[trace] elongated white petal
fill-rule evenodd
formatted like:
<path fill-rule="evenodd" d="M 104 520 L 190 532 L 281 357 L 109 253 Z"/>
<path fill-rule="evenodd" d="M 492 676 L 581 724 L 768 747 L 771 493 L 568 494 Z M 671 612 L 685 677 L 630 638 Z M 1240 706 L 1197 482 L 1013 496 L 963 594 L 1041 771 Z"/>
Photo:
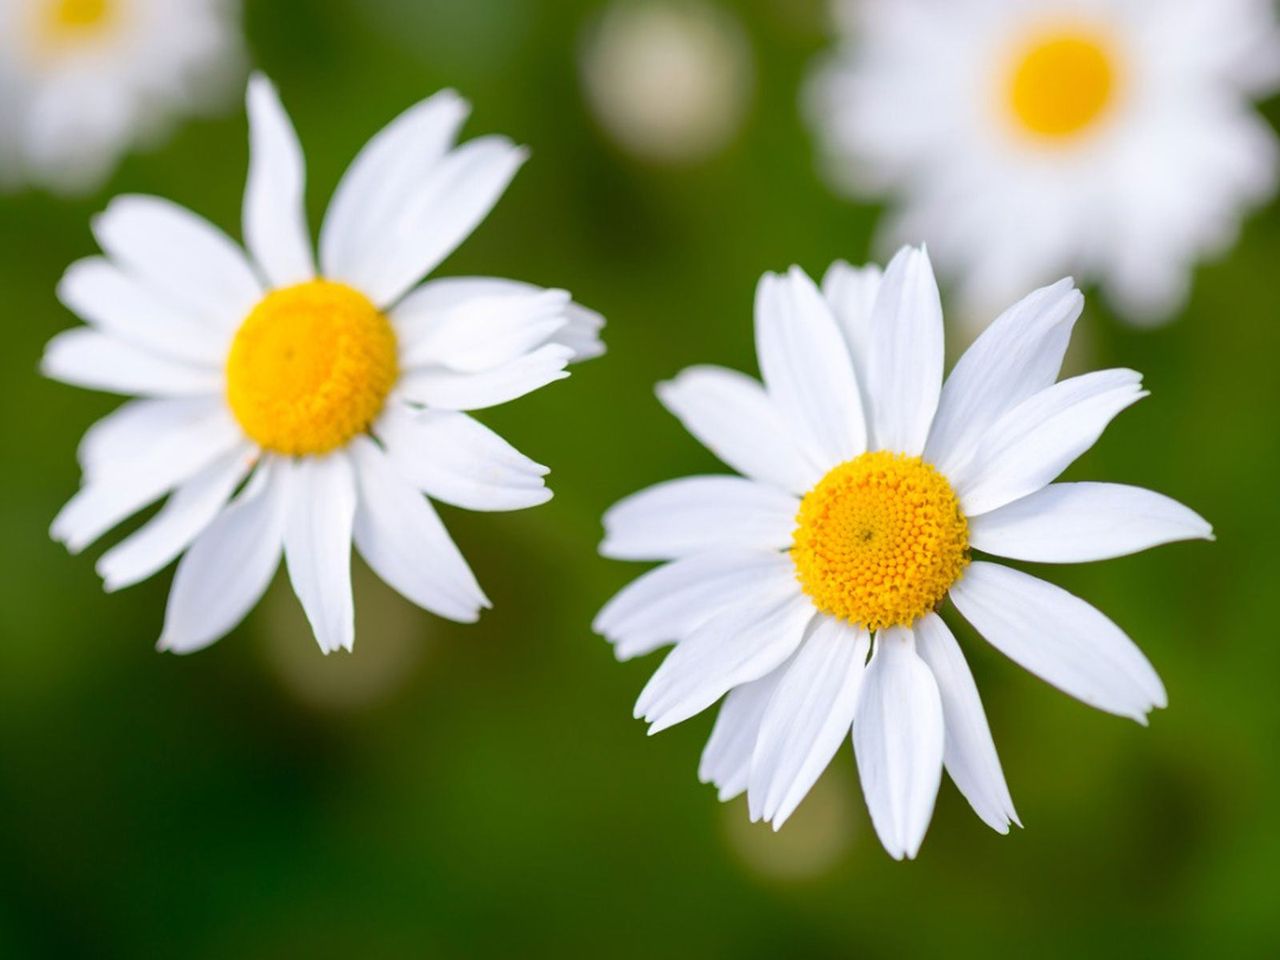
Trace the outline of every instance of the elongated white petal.
<path fill-rule="evenodd" d="M 219 229 L 181 206 L 157 197 L 130 195 L 118 197 L 93 222 L 94 234 L 111 259 L 146 284 L 186 307 L 217 329 L 234 330 L 263 295 L 263 288 L 241 250 Z"/>
<path fill-rule="evenodd" d="M 592 628 L 611 642 L 617 659 L 624 660 L 646 654 L 665 644 L 680 640 L 725 609 L 747 601 L 759 592 L 774 592 L 794 583 L 794 567 L 788 556 L 776 551 L 731 549 L 700 553 L 662 565 L 636 579 L 611 599 L 596 617 Z"/>
<path fill-rule="evenodd" d="M 1010 821 L 1021 825 L 1012 802 L 977 688 L 961 650 L 950 630 L 939 616 L 931 612 L 913 626 L 918 652 L 932 672 L 940 693 L 945 727 L 945 746 L 944 761 L 947 772 L 980 818 L 1000 834 L 1008 833 Z"/>
<path fill-rule="evenodd" d="M 374 427 L 396 469 L 414 486 L 435 499 L 471 510 L 495 511 L 525 509 L 548 501 L 553 496 L 543 480 L 549 470 L 526 457 L 491 430 L 465 414 L 451 411 L 420 410 L 392 403 Z"/>
<path fill-rule="evenodd" d="M 975 341 L 956 364 L 944 386 L 924 457 L 948 477 L 957 473 L 975 453 L 983 436 L 1001 416 L 1034 394 L 1053 385 L 1059 373 L 1074 325 L 1083 308 L 1083 297 L 1069 278 L 1035 291 L 1001 314 Z"/>
<path fill-rule="evenodd" d="M 811 619 L 816 615 L 811 603 L 793 583 L 783 592 L 764 593 L 702 625 L 671 651 L 645 687 L 636 704 L 635 715 L 651 723 L 651 735 L 700 713 L 734 687 L 760 678 L 784 662 L 797 648 Z"/>
<path fill-rule="evenodd" d="M 353 467 L 345 453 L 340 451 L 321 457 L 306 457 L 295 462 L 291 484 L 291 498 L 285 530 L 284 549 L 289 577 L 322 651 L 328 653 L 341 649 L 351 650 L 354 642 L 354 608 L 350 569 L 353 524 L 356 507 L 356 483 Z"/>
<path fill-rule="evenodd" d="M 813 624 L 774 693 L 765 712 L 751 762 L 749 797 L 751 819 L 771 821 L 775 829 L 780 828 L 811 789 L 851 731 L 871 638 L 867 631 L 827 616 L 819 616 Z"/>
<path fill-rule="evenodd" d="M 368 268 L 374 254 L 388 238 L 405 203 L 420 188 L 425 175 L 446 155 L 470 109 L 453 90 L 444 90 L 406 110 L 371 139 L 348 168 L 335 191 L 323 223 L 320 238 L 320 256 L 324 274 L 334 279 L 352 281 Z"/>
<path fill-rule="evenodd" d="M 216 395 L 222 390 L 223 371 L 210 367 L 199 367 L 162 356 L 91 328 L 79 327 L 56 335 L 46 346 L 41 363 L 41 372 L 49 378 L 75 386 L 124 395 L 179 397 Z"/>
<path fill-rule="evenodd" d="M 264 593 L 279 565 L 288 506 L 288 465 L 268 460 L 259 467 L 246 489 L 199 535 L 179 563 L 169 595 L 164 626 L 157 648 L 187 654 L 212 644 L 240 623 Z"/>
<path fill-rule="evenodd" d="M 111 413 L 94 423 L 84 434 L 77 451 L 77 458 L 87 481 L 96 479 L 119 469 L 129 470 L 134 461 L 149 454 L 153 448 L 215 416 L 224 405 L 222 398 L 168 398 L 133 400 L 123 404 Z"/>
<path fill-rule="evenodd" d="M 864 411 L 869 411 L 871 406 L 866 393 L 868 381 L 867 366 L 871 358 L 871 322 L 875 303 L 878 296 L 883 274 L 879 266 L 872 263 L 857 269 L 844 261 L 837 261 L 831 265 L 822 280 L 822 291 L 832 309 L 849 350 L 862 392 Z"/>
<path fill-rule="evenodd" d="M 502 404 L 569 376 L 565 368 L 573 356 L 570 348 L 556 344 L 547 344 L 527 354 L 493 369 L 478 373 L 459 373 L 441 368 L 422 370 L 406 374 L 399 383 L 398 392 L 407 400 L 443 410 L 478 410 Z"/>
<path fill-rule="evenodd" d="M 510 307 L 528 304 L 539 308 L 549 300 L 542 294 L 556 294 L 554 300 L 565 301 L 559 311 L 560 323 L 553 326 L 549 321 L 544 325 L 550 331 L 543 340 L 532 344 L 529 349 L 544 342 L 562 345 L 575 351 L 570 363 L 601 355 L 605 351 L 599 335 L 606 322 L 598 313 L 567 300 L 568 295 L 516 280 L 479 277 L 447 277 L 429 280 L 412 291 L 391 312 L 399 328 L 398 335 L 402 345 L 407 345 L 424 333 L 431 333 L 435 318 L 451 317 L 457 312 L 461 318 L 473 317 L 473 307 L 478 307 L 482 315 L 487 316 L 500 306 L 504 314 L 510 313 Z"/>
<path fill-rule="evenodd" d="M 736 687 L 728 692 L 721 705 L 711 733 L 700 759 L 698 775 L 701 782 L 715 785 L 721 802 L 729 800 L 747 791 L 753 753 L 765 711 L 777 685 L 787 670 L 788 661 L 759 679 Z"/>
<path fill-rule="evenodd" d="M 862 787 L 876 832 L 887 852 L 898 860 L 915 858 L 930 822 L 943 767 L 945 733 L 941 699 L 932 672 L 916 653 L 910 629 L 891 628 L 878 632 L 874 651 L 860 690 L 853 728 L 853 741 Z"/>
<path fill-rule="evenodd" d="M 951 478 L 966 516 L 973 518 L 1042 489 L 1096 442 L 1113 417 L 1148 394 L 1141 389 L 1141 375 L 1128 369 L 1098 371 L 1062 381 L 1032 396 L 1001 417 L 985 435 L 969 467 Z"/>
<path fill-rule="evenodd" d="M 1105 483 L 1082 482 L 1053 484 L 991 512 L 971 519 L 969 529 L 971 547 L 998 556 L 1034 562 L 1081 562 L 1107 559 L 1134 553 L 1166 543 L 1190 539 L 1213 539 L 1212 527 L 1196 513 L 1169 497 L 1137 487 Z"/>
<path fill-rule="evenodd" d="M 943 316 L 934 273 L 925 248 L 906 248 L 898 252 L 886 269 L 879 288 L 870 323 L 866 394 L 871 404 L 868 419 L 875 448 L 911 455 L 923 453 L 941 391 L 944 354 Z"/>
<path fill-rule="evenodd" d="M 1022 572 L 987 562 L 974 562 L 950 592 L 956 607 L 992 645 L 1023 667 L 1072 696 L 1096 708 L 1145 723 L 1147 712 L 1168 703 L 1164 687 L 1149 661 L 1123 631 L 1098 610 L 1063 589 Z"/>
<path fill-rule="evenodd" d="M 378 447 L 366 437 L 355 437 L 350 447 L 360 490 L 353 537 L 358 550 L 378 576 L 410 601 L 435 614 L 459 622 L 474 622 L 489 604 L 462 555 L 428 501 L 403 480 Z"/>
<path fill-rule="evenodd" d="M 675 379 L 657 385 L 657 395 L 666 408 L 678 418 L 689 432 L 728 466 L 748 477 L 797 494 L 804 494 L 821 479 L 824 471 L 822 465 L 811 462 L 795 443 L 786 421 L 779 413 L 759 382 L 740 372 L 713 366 L 695 366 L 682 371 Z"/>
<path fill-rule="evenodd" d="M 305 208 L 305 160 L 296 133 L 273 84 L 263 75 L 257 74 L 250 79 L 247 95 L 247 106 L 250 128 L 250 163 L 243 210 L 243 226 L 246 245 L 270 285 L 279 288 L 307 281 L 316 275 Z"/>
<path fill-rule="evenodd" d="M 102 556 L 95 567 L 103 579 L 106 591 L 115 591 L 142 581 L 172 562 L 219 513 L 254 463 L 256 452 L 248 443 L 238 446 L 193 476 L 176 489 L 159 513 L 138 530 Z"/>
<path fill-rule="evenodd" d="M 528 155 L 504 137 L 488 136 L 468 142 L 449 153 L 421 177 L 421 182 L 391 215 L 386 236 L 371 246 L 370 251 L 346 279 L 369 296 L 378 307 L 388 307 L 433 269 L 461 243 L 491 211 Z"/>
<path fill-rule="evenodd" d="M 830 308 L 810 278 L 794 266 L 785 277 L 766 273 L 757 287 L 755 306 L 755 332 L 758 361 L 770 399 L 791 427 L 791 431 L 812 462 L 825 470 L 866 451 L 867 436 L 860 395 L 851 360 Z"/>
<path fill-rule="evenodd" d="M 185 430 L 164 435 L 142 455 L 90 478 L 54 519 L 50 530 L 52 538 L 65 544 L 70 552 L 78 553 L 107 531 L 187 480 L 242 442 L 242 434 L 225 410 L 216 410 Z"/>
<path fill-rule="evenodd" d="M 444 313 L 417 310 L 413 293 L 393 311 L 401 342 L 400 366 L 404 371 L 426 366 L 443 366 L 462 372 L 480 372 L 513 361 L 545 343 L 568 323 L 565 314 L 570 302 L 569 293 L 558 290 L 546 290 L 532 294 L 513 294 L 469 300 Z"/>
<path fill-rule="evenodd" d="M 602 555 L 616 559 L 641 560 L 670 560 L 709 549 L 732 547 L 784 549 L 790 545 L 800 500 L 791 494 L 744 478 L 725 476 L 700 476 L 663 482 L 627 497 L 608 510 L 604 516 L 605 538 L 599 549 Z"/>
<path fill-rule="evenodd" d="M 229 341 L 222 332 L 190 315 L 189 311 L 168 301 L 162 294 L 144 285 L 105 258 L 91 257 L 73 263 L 61 278 L 57 293 L 62 303 L 99 331 L 143 350 L 163 355 L 181 363 L 204 367 L 221 366 Z"/>

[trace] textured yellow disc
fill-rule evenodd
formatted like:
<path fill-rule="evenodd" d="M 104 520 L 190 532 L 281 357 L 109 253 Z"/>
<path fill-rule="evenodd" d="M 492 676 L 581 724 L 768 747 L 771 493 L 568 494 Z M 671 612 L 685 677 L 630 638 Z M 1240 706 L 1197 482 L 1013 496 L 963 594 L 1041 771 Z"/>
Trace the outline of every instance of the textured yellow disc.
<path fill-rule="evenodd" d="M 1062 139 L 1074 137 L 1095 124 L 1114 100 L 1116 73 L 1111 53 L 1103 42 L 1084 33 L 1062 32 L 1038 37 L 1016 58 L 1009 84 L 1009 104 L 1016 122 L 1029 133 L 1040 137 Z"/>
<path fill-rule="evenodd" d="M 362 294 L 342 284 L 318 279 L 269 293 L 250 313 L 235 336 L 227 363 L 227 397 L 233 413 L 248 436 L 265 449 L 289 455 L 321 454 L 335 449 L 367 429 L 380 412 L 398 374 L 396 337 L 386 317 Z"/>
<path fill-rule="evenodd" d="M 968 526 L 951 485 L 937 470 L 919 458 L 880 451 L 862 455 L 833 469 L 805 496 L 800 506 L 791 554 L 804 591 L 821 611 L 874 630 L 896 625 L 909 625 L 936 607 L 969 563 Z"/>

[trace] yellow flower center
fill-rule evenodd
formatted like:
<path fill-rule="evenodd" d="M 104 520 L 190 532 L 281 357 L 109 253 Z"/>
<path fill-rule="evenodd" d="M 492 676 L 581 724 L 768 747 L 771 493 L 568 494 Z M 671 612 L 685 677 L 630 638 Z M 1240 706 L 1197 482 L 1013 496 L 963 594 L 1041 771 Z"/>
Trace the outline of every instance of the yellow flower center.
<path fill-rule="evenodd" d="M 367 429 L 380 412 L 398 374 L 396 337 L 388 320 L 364 295 L 340 283 L 315 280 L 270 292 L 244 320 L 233 341 L 226 367 L 228 403 L 245 433 L 265 449 L 288 455 L 320 454 L 335 449 Z"/>
<path fill-rule="evenodd" d="M 99 32 L 110 23 L 116 12 L 112 0 L 46 0 L 42 20 L 43 32 L 47 40 L 54 42 L 80 39 Z"/>
<path fill-rule="evenodd" d="M 1043 139 L 1062 141 L 1076 137 L 1095 125 L 1114 102 L 1118 79 L 1114 56 L 1109 44 L 1101 37 L 1086 30 L 1056 30 L 1033 37 L 1013 59 L 1013 67 L 1008 79 L 1008 103 L 1016 124 L 1022 131 Z"/>
<path fill-rule="evenodd" d="M 883 451 L 863 454 L 831 470 L 802 500 L 791 553 L 802 588 L 821 611 L 872 630 L 910 624 L 935 608 L 969 563 L 968 526 L 951 485 L 934 467 L 917 458 Z"/>

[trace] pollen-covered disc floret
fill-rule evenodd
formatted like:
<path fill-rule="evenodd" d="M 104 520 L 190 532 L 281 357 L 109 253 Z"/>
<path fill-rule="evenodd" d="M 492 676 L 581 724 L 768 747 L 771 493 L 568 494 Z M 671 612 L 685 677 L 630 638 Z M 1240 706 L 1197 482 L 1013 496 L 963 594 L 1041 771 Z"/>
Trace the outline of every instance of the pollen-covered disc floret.
<path fill-rule="evenodd" d="M 315 280 L 271 292 L 253 309 L 236 334 L 227 363 L 227 395 L 232 411 L 246 434 L 266 449 L 289 455 L 321 454 L 341 446 L 368 428 L 380 412 L 398 374 L 396 337 L 389 322 L 367 297 L 346 285 L 326 280 Z"/>
<path fill-rule="evenodd" d="M 873 630 L 912 623 L 935 608 L 969 563 L 968 525 L 949 482 L 931 465 L 918 458 L 882 451 L 863 454 L 831 470 L 802 500 L 791 553 L 802 588 L 821 611 Z"/>

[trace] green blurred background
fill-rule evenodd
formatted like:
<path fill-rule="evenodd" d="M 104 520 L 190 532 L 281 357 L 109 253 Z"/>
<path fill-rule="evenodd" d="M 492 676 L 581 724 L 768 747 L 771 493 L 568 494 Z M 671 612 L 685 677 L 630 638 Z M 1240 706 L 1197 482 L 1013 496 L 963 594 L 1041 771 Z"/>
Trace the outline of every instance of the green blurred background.
<path fill-rule="evenodd" d="M 182 124 L 168 141 L 128 158 L 102 191 L 71 201 L 33 192 L 0 199 L 0 290 L 5 336 L 0 362 L 0 956 L 130 957 L 817 956 L 1274 956 L 1280 953 L 1280 649 L 1275 624 L 1280 454 L 1276 264 L 1280 262 L 1280 217 L 1273 208 L 1252 219 L 1232 256 L 1198 271 L 1191 306 L 1165 330 L 1130 332 L 1090 297 L 1077 364 L 1141 368 L 1154 396 L 1123 416 L 1070 475 L 1151 485 L 1194 506 L 1217 525 L 1218 540 L 1047 574 L 1105 609 L 1141 644 L 1165 678 L 1172 703 L 1147 728 L 1087 709 L 1015 667 L 961 627 L 1024 829 L 1002 838 L 981 824 L 948 781 L 918 862 L 894 863 L 874 839 L 847 748 L 781 834 L 748 822 L 742 799 L 722 806 L 694 775 L 711 714 L 650 740 L 630 707 L 659 656 L 621 666 L 588 626 L 597 608 L 640 569 L 596 557 L 600 513 L 618 497 L 661 478 L 721 468 L 658 406 L 652 384 L 697 361 L 754 369 L 749 311 L 758 274 L 795 263 L 819 274 L 833 258 L 867 259 L 876 211 L 838 200 L 821 184 L 796 99 L 808 62 L 828 41 L 819 0 L 759 0 L 728 6 L 744 28 L 753 67 L 748 112 L 731 144 L 700 162 L 670 165 L 636 158 L 606 135 L 584 101 L 578 61 L 586 27 L 601 5 L 580 0 L 250 0 L 244 15 L 252 61 L 276 79 L 308 152 L 313 225 L 348 159 L 393 114 L 442 86 L 454 86 L 476 105 L 466 133 L 503 132 L 532 147 L 532 158 L 498 209 L 440 273 L 507 276 L 565 288 L 607 316 L 609 354 L 552 387 L 483 418 L 552 471 L 555 500 L 540 509 L 505 515 L 441 511 L 496 606 L 476 627 L 454 626 L 415 609 L 357 565 L 356 653 L 322 658 L 282 575 L 247 623 L 210 650 L 187 658 L 154 653 L 170 573 L 114 597 L 103 594 L 88 555 L 73 559 L 47 538 L 47 523 L 79 483 L 73 450 L 82 431 L 118 401 L 44 381 L 35 372 L 44 341 L 75 321 L 52 296 L 63 267 L 94 250 L 87 221 L 115 192 L 156 192 L 193 207 L 236 234 L 247 147 L 242 111 Z"/>

